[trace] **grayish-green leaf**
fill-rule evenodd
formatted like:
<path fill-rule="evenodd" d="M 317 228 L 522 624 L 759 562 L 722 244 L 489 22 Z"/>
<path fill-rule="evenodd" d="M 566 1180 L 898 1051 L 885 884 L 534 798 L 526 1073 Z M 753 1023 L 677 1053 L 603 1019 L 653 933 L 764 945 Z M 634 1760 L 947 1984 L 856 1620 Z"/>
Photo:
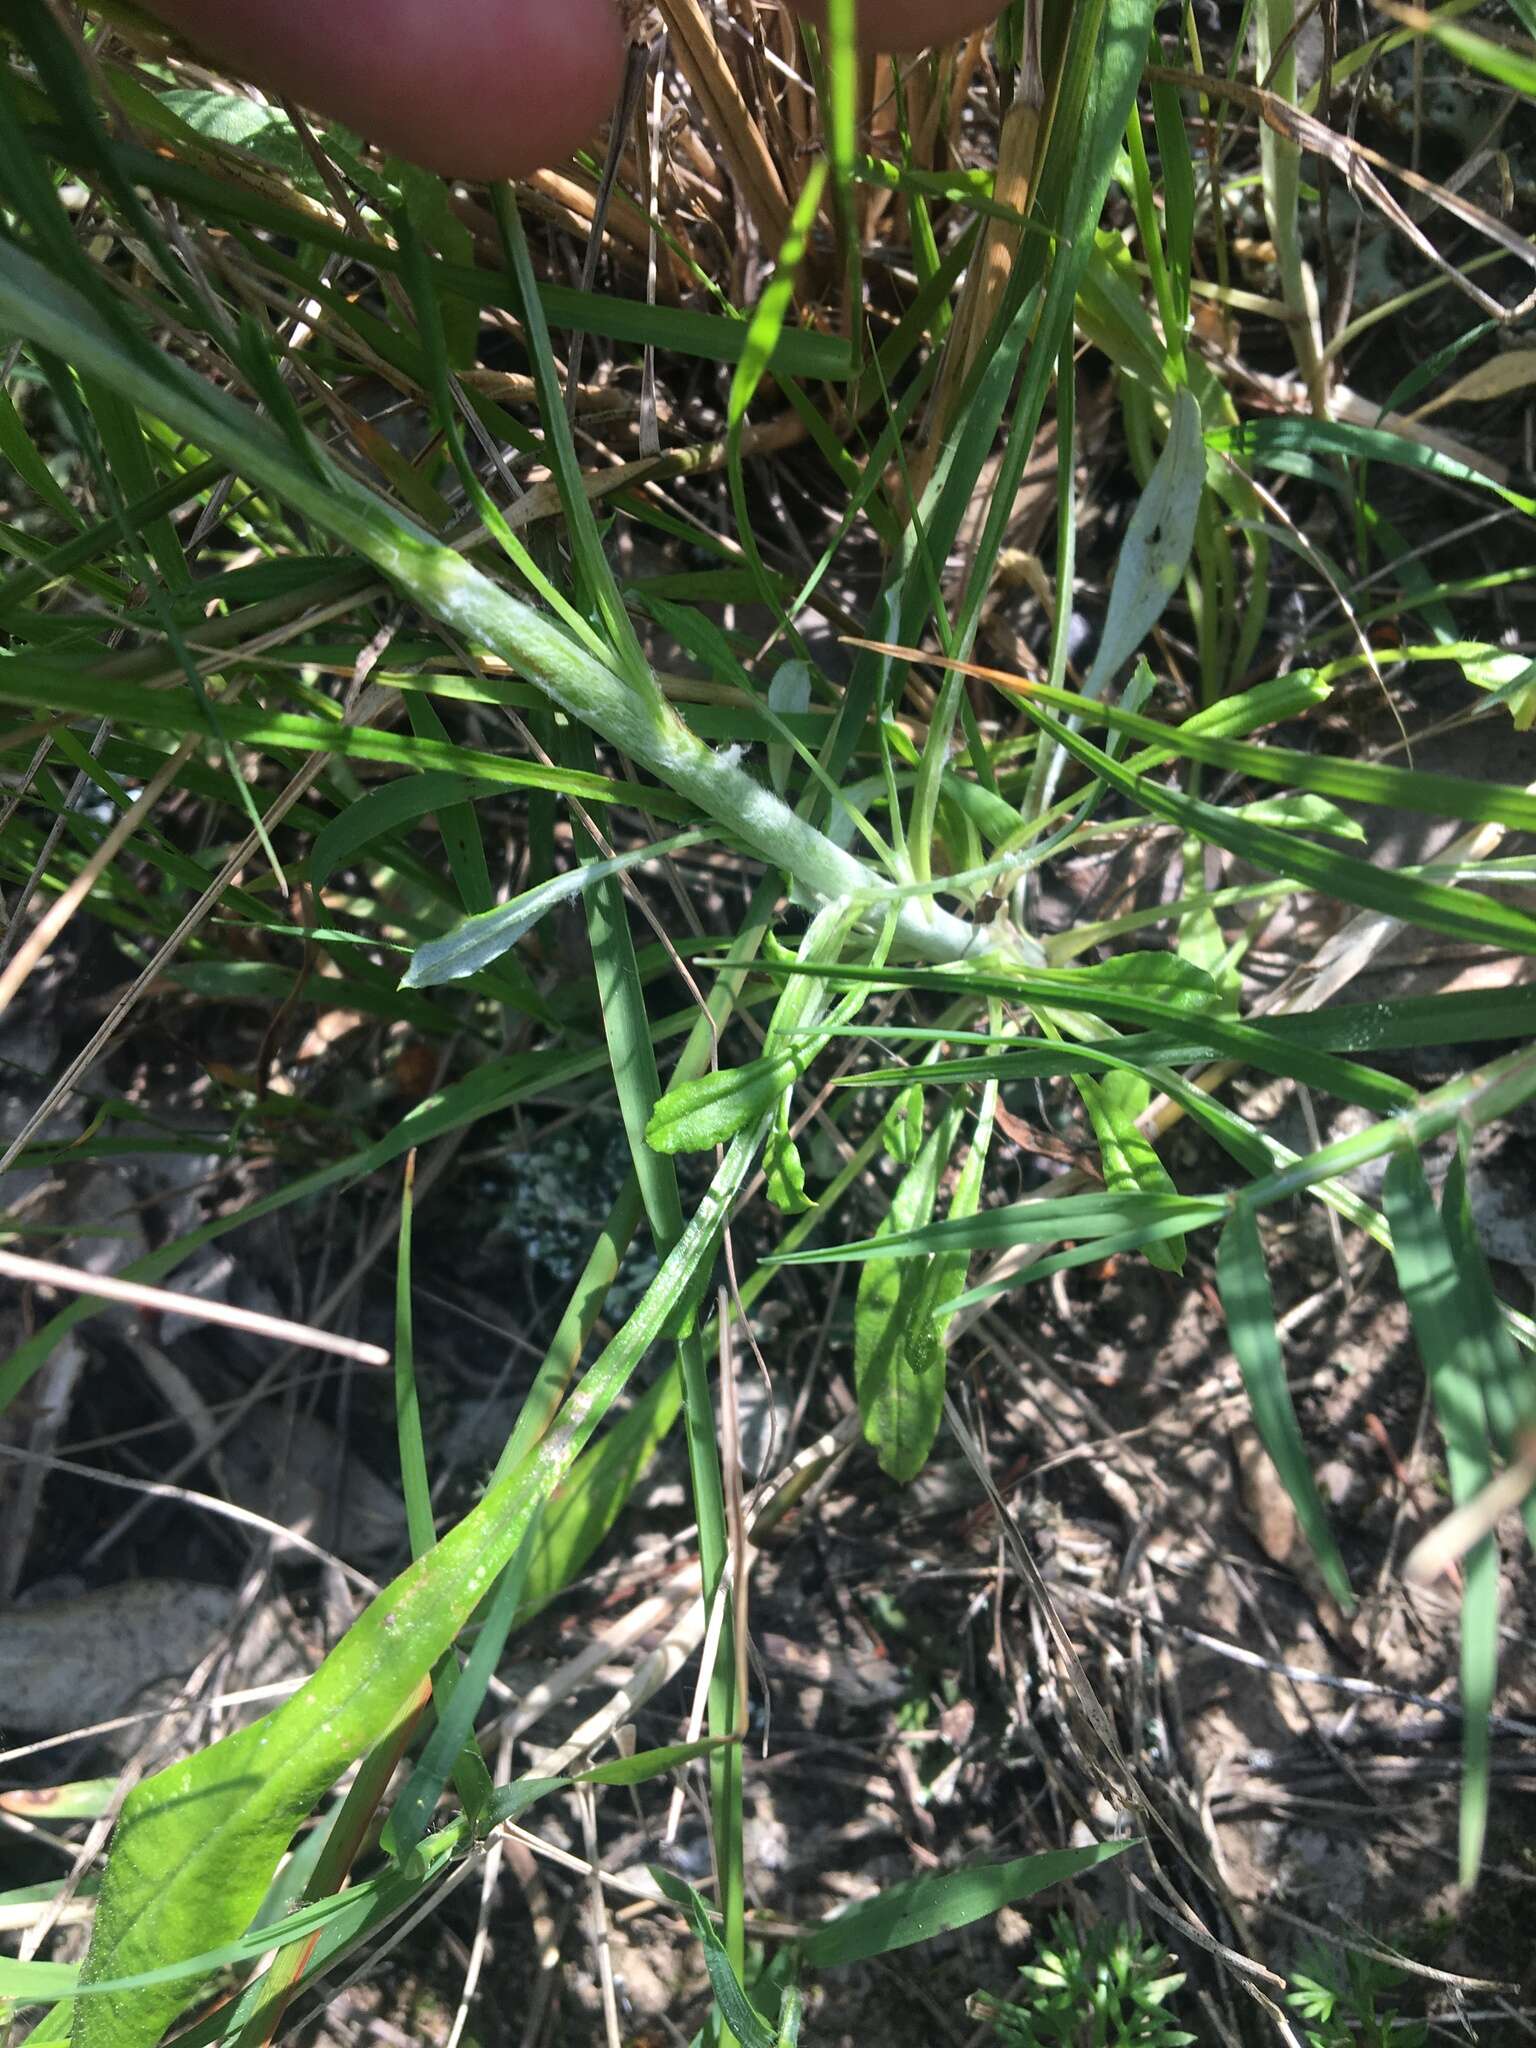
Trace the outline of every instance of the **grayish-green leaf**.
<path fill-rule="evenodd" d="M 401 982 L 402 988 L 433 987 L 464 978 L 493 964 L 532 930 L 553 907 L 580 896 L 595 883 L 645 861 L 664 856 L 698 842 L 701 835 L 688 832 L 669 841 L 637 848 L 609 859 L 590 861 L 554 876 L 501 906 L 461 921 L 449 934 L 420 946 Z"/>

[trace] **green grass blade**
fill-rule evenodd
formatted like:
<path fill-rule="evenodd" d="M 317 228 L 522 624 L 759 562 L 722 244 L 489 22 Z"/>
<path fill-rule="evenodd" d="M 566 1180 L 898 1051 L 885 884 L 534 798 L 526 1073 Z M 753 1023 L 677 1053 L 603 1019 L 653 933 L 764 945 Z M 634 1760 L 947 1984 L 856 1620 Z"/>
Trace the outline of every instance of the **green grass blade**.
<path fill-rule="evenodd" d="M 1199 731 L 1197 719 L 1172 727 L 1119 707 L 1099 704 L 1081 713 L 1084 724 L 1103 723 L 1118 733 L 1150 743 L 1145 754 L 1127 766 L 1138 772 L 1152 765 L 1158 754 L 1201 762 L 1233 773 L 1347 801 L 1400 808 L 1473 822 L 1497 822 L 1512 830 L 1536 830 L 1536 796 L 1519 787 L 1364 761 L 1336 759 L 1229 739 Z M 1046 703 L 1063 712 L 1072 712 L 1081 701 L 1073 693 L 1030 682 L 1026 686 L 1030 702 Z"/>
<path fill-rule="evenodd" d="M 1458 1507 L 1474 1499 L 1494 1478 L 1489 1422 L 1484 1390 L 1487 1367 L 1481 1353 L 1477 1287 L 1458 1261 L 1451 1236 L 1437 1213 L 1418 1153 L 1400 1148 L 1390 1160 L 1383 1189 L 1383 1207 L 1392 1230 L 1394 1261 L 1427 1375 L 1436 1417 L 1444 1442 L 1452 1500 Z M 1468 1887 L 1476 1881 L 1486 1835 L 1489 1793 L 1489 1718 L 1496 1688 L 1498 1666 L 1499 1562 L 1494 1538 L 1485 1535 L 1464 1559 L 1461 1628 L 1461 1706 L 1463 1717 L 1463 1779 L 1460 1819 L 1460 1879 Z"/>
<path fill-rule="evenodd" d="M 439 1672 L 452 1674 L 449 1685 L 434 1683 L 439 1718 L 418 1762 L 391 1811 L 380 1838 L 380 1847 L 402 1865 L 412 1856 L 427 1831 L 444 1788 L 473 1739 L 473 1726 L 522 1602 L 528 1566 L 538 1537 L 540 1514 L 536 1508 L 511 1559 L 500 1572 L 482 1615 L 475 1642 L 461 1673 L 455 1668 L 451 1651 L 439 1664 Z M 471 1819 L 478 1819 L 492 1792 L 488 1775 L 484 1774 L 483 1798 L 471 1810 Z"/>
<path fill-rule="evenodd" d="M 1536 1427 L 1536 1368 L 1516 1343 L 1493 1286 L 1486 1255 L 1474 1221 L 1462 1148 L 1458 1150 L 1445 1179 L 1440 1214 L 1461 1289 L 1461 1308 L 1467 1319 L 1466 1340 L 1469 1356 L 1476 1360 L 1493 1445 L 1506 1462 L 1516 1459 Z M 1536 1497 L 1525 1502 L 1526 1528 L 1536 1544 Z"/>
<path fill-rule="evenodd" d="M 772 1264 L 805 1265 L 857 1261 L 922 1259 L 939 1252 L 997 1250 L 1020 1244 L 1049 1244 L 1077 1238 L 1088 1239 L 1167 1222 L 1177 1228 L 1195 1229 L 1223 1221 L 1229 1205 L 1225 1197 L 1185 1197 L 1150 1194 L 1106 1192 L 1020 1202 L 980 1213 L 890 1232 L 844 1245 L 774 1255 Z"/>
<path fill-rule="evenodd" d="M 225 397 L 169 364 L 152 370 L 120 350 L 87 309 L 15 249 L 0 247 L 0 315 L 41 347 L 67 345 L 72 356 L 126 396 L 226 453 L 247 477 L 263 480 L 325 529 L 377 562 L 421 606 L 475 643 L 492 647 L 568 714 L 594 729 L 774 865 L 790 872 L 809 895 L 823 901 L 879 897 L 879 879 L 796 814 L 729 757 L 717 755 L 668 708 L 637 696 L 619 677 L 540 615 L 376 497 L 339 475 L 328 491 L 275 438 Z M 957 958 L 975 951 L 979 941 L 964 921 L 931 906 L 904 903 L 897 912 L 899 939 L 925 957 Z M 526 778 L 540 771 L 503 761 Z"/>
<path fill-rule="evenodd" d="M 393 840 L 400 828 L 452 804 L 488 794 L 486 787 L 466 777 L 437 770 L 425 770 L 375 786 L 341 811 L 315 836 L 307 866 L 307 879 L 316 891 L 322 890 L 338 870 L 369 846 Z"/>
<path fill-rule="evenodd" d="M 1216 1260 L 1217 1280 L 1229 1331 L 1260 1438 L 1294 1506 L 1300 1526 L 1332 1596 L 1346 1612 L 1355 1606 L 1348 1575 L 1315 1481 L 1290 1394 L 1275 1318 L 1274 1302 L 1257 1218 L 1251 1207 L 1239 1201 L 1221 1237 Z"/>
<path fill-rule="evenodd" d="M 1027 704 L 1035 721 L 1078 761 L 1130 801 L 1205 841 L 1325 894 L 1431 930 L 1522 953 L 1536 953 L 1536 920 L 1490 899 L 1360 861 L 1274 828 L 1238 820 L 1217 806 L 1181 796 L 1124 768 L 1062 723 Z"/>
<path fill-rule="evenodd" d="M 720 2016 L 741 2048 L 775 2048 L 775 2029 L 752 2002 L 742 1985 L 738 1970 L 714 1926 L 706 1904 L 695 1889 L 662 1865 L 651 1865 L 651 1874 L 663 1894 L 682 1908 L 702 1946 L 706 1968 Z"/>
<path fill-rule="evenodd" d="M 1472 468 L 1437 449 L 1381 428 L 1365 428 L 1334 421 L 1292 418 L 1244 421 L 1240 426 L 1212 431 L 1207 438 L 1209 447 L 1228 450 L 1242 460 L 1283 468 L 1310 464 L 1315 456 L 1342 455 L 1351 463 L 1384 462 L 1446 481 L 1490 492 L 1527 516 L 1536 516 L 1536 501 L 1495 481 L 1486 472 Z"/>
<path fill-rule="evenodd" d="M 465 913 L 473 915 L 490 911 L 495 901 L 485 852 L 470 793 L 466 792 L 455 797 L 446 795 L 436 809 L 438 828 Z M 413 692 L 407 700 L 407 711 L 414 733 L 437 743 L 448 744 L 448 734 L 430 698 Z"/>
<path fill-rule="evenodd" d="M 1105 1187 L 1111 1191 L 1178 1194 L 1173 1181 L 1149 1139 L 1139 1130 L 1137 1122 L 1151 1100 L 1151 1085 L 1140 1076 L 1122 1069 L 1106 1071 L 1099 1079 L 1079 1078 L 1076 1083 L 1098 1143 Z M 1185 1247 L 1180 1236 L 1146 1246 L 1150 1263 L 1175 1274 L 1183 1270 Z"/>

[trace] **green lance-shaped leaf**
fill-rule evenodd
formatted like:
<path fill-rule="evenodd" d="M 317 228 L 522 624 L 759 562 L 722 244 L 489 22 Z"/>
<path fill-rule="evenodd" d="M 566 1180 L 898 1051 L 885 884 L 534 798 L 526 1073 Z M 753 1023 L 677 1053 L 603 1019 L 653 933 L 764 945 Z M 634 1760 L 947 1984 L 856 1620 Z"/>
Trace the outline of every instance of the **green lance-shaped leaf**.
<path fill-rule="evenodd" d="M 443 1654 L 525 1536 L 538 1509 L 568 1472 L 645 1352 L 703 1284 L 726 1214 L 756 1155 L 761 1125 L 732 1145 L 708 1192 L 629 1320 L 591 1367 L 555 1426 L 532 1455 L 488 1493 L 472 1513 L 377 1597 L 301 1691 L 272 1715 L 142 1783 L 129 1795 L 112 1842 L 83 1982 L 102 1982 L 204 1953 L 242 1934 L 260 1904 L 279 1856 L 313 1805 L 398 1712 Z M 150 2048 L 198 1988 L 187 1981 L 81 2001 L 70 2035 L 76 2048 Z"/>
<path fill-rule="evenodd" d="M 433 987 L 466 977 L 497 961 L 559 904 L 582 895 L 597 882 L 647 860 L 661 857 L 697 843 L 702 834 L 686 833 L 666 842 L 637 848 L 608 859 L 591 861 L 560 873 L 502 905 L 461 921 L 452 931 L 419 947 L 400 985 L 406 988 Z"/>
<path fill-rule="evenodd" d="M 1475 1272 L 1465 1272 L 1456 1255 L 1454 1237 L 1436 1211 L 1418 1153 L 1400 1149 L 1390 1161 L 1383 1187 L 1383 1206 L 1392 1231 L 1394 1262 L 1429 1381 L 1431 1397 L 1444 1443 L 1452 1500 L 1458 1507 L 1474 1499 L 1494 1478 L 1485 1382 L 1486 1374 Z M 1486 1832 L 1489 1794 L 1489 1725 L 1498 1669 L 1499 1563 L 1494 1538 L 1485 1535 L 1463 1559 L 1461 1634 L 1461 1704 L 1463 1716 L 1463 1779 L 1460 1821 L 1460 1878 L 1465 1886 L 1476 1881 Z M 1452 1213 L 1460 1204 L 1453 1184 Z"/>
<path fill-rule="evenodd" d="M 682 1378 L 675 1366 L 661 1375 L 575 1464 L 568 1477 L 555 1492 L 539 1524 L 518 1613 L 519 1624 L 525 1624 L 573 1581 L 623 1512 L 636 1485 L 675 1422 L 682 1403 Z"/>
<path fill-rule="evenodd" d="M 1133 951 L 1093 965 L 1069 970 L 1075 978 L 1072 985 L 1074 1006 L 1083 991 L 1090 991 L 1085 1007 L 1090 1007 L 1096 993 L 1152 999 L 1176 1011 L 1193 1015 L 1221 1008 L 1221 991 L 1211 975 L 1196 964 L 1175 955 L 1148 951 Z"/>
<path fill-rule="evenodd" d="M 763 1264 L 803 1265 L 848 1262 L 903 1262 L 959 1251 L 998 1250 L 1021 1244 L 1050 1244 L 1099 1238 L 1116 1238 L 1115 1251 L 1142 1242 L 1141 1234 L 1161 1238 L 1178 1231 L 1202 1228 L 1225 1220 L 1228 1206 L 1226 1197 L 1177 1197 L 1104 1191 L 1069 1197 L 1030 1199 L 967 1216 L 877 1232 L 863 1241 L 770 1255 Z"/>
<path fill-rule="evenodd" d="M 1487 1260 L 1472 1214 L 1463 1150 L 1457 1150 L 1442 1190 L 1440 1214 L 1461 1288 L 1461 1306 L 1466 1319 L 1464 1343 L 1481 1380 L 1489 1432 L 1501 1459 L 1515 1460 L 1536 1430 L 1536 1360 L 1517 1343 L 1493 1286 Z M 1522 1511 L 1529 1540 L 1536 1548 L 1536 1493 L 1526 1498 Z"/>
<path fill-rule="evenodd" d="M 747 1126 L 782 1110 L 781 1129 L 787 1135 L 787 1105 L 781 1101 L 826 1042 L 814 1029 L 825 1007 L 825 995 L 816 979 L 808 974 L 789 978 L 777 1002 L 760 1057 L 735 1068 L 719 1070 L 673 1086 L 657 1104 L 646 1128 L 646 1142 L 654 1151 L 667 1154 L 706 1149 L 728 1141 Z M 835 958 L 855 914 L 848 905 L 825 905 L 802 936 L 797 957 L 768 938 L 764 943 L 768 957 L 807 967 Z M 774 1164 L 786 1165 L 780 1149 Z"/>
<path fill-rule="evenodd" d="M 881 1137 L 892 1158 L 905 1166 L 915 1161 L 922 1142 L 924 1123 L 924 1092 L 921 1083 L 914 1082 L 900 1091 L 882 1120 Z"/>
<path fill-rule="evenodd" d="M 440 770 L 422 770 L 383 783 L 369 790 L 330 820 L 314 837 L 307 878 L 317 892 L 363 848 L 381 839 L 393 836 L 422 817 L 446 807 L 493 793 L 488 786 L 476 785 L 470 778 Z"/>
<path fill-rule="evenodd" d="M 750 1123 L 770 1114 L 799 1070 L 792 1055 L 759 1058 L 740 1067 L 718 1070 L 672 1089 L 659 1103 L 646 1129 L 646 1141 L 655 1151 L 667 1154 L 704 1150 L 730 1140 Z"/>
<path fill-rule="evenodd" d="M 765 1145 L 764 1164 L 768 1199 L 780 1213 L 788 1215 L 800 1214 L 814 1206 L 806 1192 L 804 1164 L 790 1127 L 791 1089 L 785 1089 L 775 1110 L 774 1122 Z"/>
<path fill-rule="evenodd" d="M 1168 439 L 1130 521 L 1113 578 L 1103 633 L 1081 696 L 1089 702 L 1102 696 L 1162 615 L 1182 579 L 1194 541 L 1205 476 L 1205 454 L 1199 405 L 1186 387 L 1174 396 Z M 1042 745 L 1029 807 L 1035 816 L 1049 805 L 1063 764 L 1060 753 Z"/>
<path fill-rule="evenodd" d="M 958 1307 L 957 1294 L 963 1288 L 970 1260 L 964 1250 L 937 1255 L 927 1262 L 926 1279 L 897 1369 L 911 1384 L 909 1451 L 915 1461 L 914 1472 L 926 1461 L 941 1420 L 946 1381 L 947 1333 Z M 985 1166 L 993 1132 L 998 1090 L 993 1082 L 984 1091 L 973 1140 L 951 1198 L 947 1220 L 953 1222 L 976 1214 L 985 1178 Z"/>
<path fill-rule="evenodd" d="M 1487 896 L 1455 889 L 1318 846 L 1300 834 L 1246 821 L 1220 806 L 1186 797 L 1125 768 L 1066 724 L 1026 701 L 1028 714 L 1070 755 L 1133 804 L 1199 838 L 1292 880 L 1355 904 L 1432 930 L 1525 953 L 1536 953 L 1536 920 Z"/>
<path fill-rule="evenodd" d="M 1278 796 L 1235 807 L 1233 815 L 1247 822 L 1293 830 L 1317 832 L 1362 845 L 1367 836 L 1363 827 L 1326 798 L 1304 792 L 1298 794 Z"/>
<path fill-rule="evenodd" d="M 470 1655 L 461 1673 L 450 1658 L 440 1663 L 433 1682 L 438 1721 L 403 1791 L 397 1799 L 381 1834 L 381 1848 L 400 1864 L 410 1859 L 426 1833 L 439 1800 L 465 1748 L 519 1608 L 539 1519 L 536 1513 L 506 1569 L 499 1574 Z M 483 1766 L 479 1765 L 485 1787 L 478 1812 L 488 1800 L 491 1788 Z M 460 1794 L 469 1805 L 470 1793 L 465 1787 Z"/>
<path fill-rule="evenodd" d="M 1066 1882 L 1114 1858 L 1134 1844 L 1117 1840 L 1074 1849 L 1050 1851 L 996 1864 L 980 1865 L 900 1883 L 843 1911 L 813 1932 L 802 1945 L 803 1958 L 815 1968 L 835 1967 L 883 1955 L 967 1925 L 1050 1886 Z"/>
<path fill-rule="evenodd" d="M 1346 1570 L 1315 1483 L 1291 1399 L 1276 1325 L 1273 1299 L 1256 1213 L 1242 1202 L 1235 1209 L 1221 1239 L 1216 1260 L 1218 1285 L 1233 1347 L 1249 1397 L 1258 1434 L 1294 1506 L 1303 1533 L 1321 1569 L 1330 1593 L 1346 1611 L 1355 1605 Z"/>
<path fill-rule="evenodd" d="M 664 1894 L 683 1910 L 702 1946 L 706 1968 L 720 2014 L 742 2048 L 776 2048 L 776 2030 L 752 2002 L 738 1978 L 724 1944 L 711 1919 L 707 1905 L 694 1888 L 662 1866 L 651 1865 L 651 1875 Z"/>
<path fill-rule="evenodd" d="M 866 1438 L 876 1449 L 882 1469 L 898 1482 L 912 1479 L 927 1459 L 942 1411 L 943 1373 L 935 1368 L 943 1352 L 931 1340 L 932 1311 L 941 1297 L 932 1294 L 935 1261 L 926 1257 L 905 1261 L 875 1260 L 863 1266 L 855 1303 L 855 1385 Z M 876 1234 L 877 1239 L 926 1226 L 932 1216 L 940 1180 L 955 1140 L 959 1114 L 952 1109 L 936 1126 L 905 1175 Z"/>
<path fill-rule="evenodd" d="M 156 1985 L 207 1977 L 212 1972 L 251 1962 L 268 1953 L 278 1937 L 291 1944 L 315 1935 L 320 1942 L 297 1982 L 316 1978 L 367 1933 L 391 1918 L 429 1887 L 449 1861 L 462 1854 L 474 1831 L 468 1816 L 461 1816 L 424 1842 L 411 1870 L 389 1867 L 339 1893 L 329 1894 L 274 1918 L 264 1916 L 241 1936 L 215 1950 L 179 1960 L 161 1970 L 83 1984 L 78 1964 L 24 1963 L 0 1957 L 0 1998 L 27 2004 L 49 2000 L 97 2000 Z M 537 1803 L 579 1784 L 632 1787 L 669 1774 L 723 1746 L 719 1739 L 707 1738 L 614 1758 L 571 1777 L 519 1779 L 494 1790 L 485 1817 L 486 1828 L 517 1818 Z M 253 1979 L 234 2008 L 217 2014 L 217 2032 L 204 2023 L 177 2039 L 238 2038 L 248 2008 L 270 1997 L 270 1979 L 266 1973 Z M 67 2003 L 41 2023 L 28 2038 L 40 2042 L 67 2038 Z"/>
<path fill-rule="evenodd" d="M 1150 1084 L 1139 1075 L 1121 1070 L 1105 1072 L 1099 1079 L 1079 1078 L 1076 1083 L 1097 1139 L 1106 1188 L 1112 1191 L 1133 1191 L 1176 1195 L 1178 1190 L 1150 1140 L 1139 1130 L 1136 1119 L 1146 1110 L 1151 1098 Z M 1181 1236 L 1146 1245 L 1145 1255 L 1153 1265 L 1170 1272 L 1182 1272 L 1186 1245 Z"/>

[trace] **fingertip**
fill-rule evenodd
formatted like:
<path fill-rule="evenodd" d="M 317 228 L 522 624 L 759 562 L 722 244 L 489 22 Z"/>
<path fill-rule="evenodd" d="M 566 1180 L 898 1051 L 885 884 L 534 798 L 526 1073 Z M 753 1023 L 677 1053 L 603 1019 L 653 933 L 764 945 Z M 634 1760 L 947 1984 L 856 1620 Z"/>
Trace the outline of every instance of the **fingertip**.
<path fill-rule="evenodd" d="M 396 155 L 447 175 L 478 179 L 520 175 L 568 156 L 592 136 L 613 109 L 622 76 L 625 46 L 613 0 L 334 0 L 153 0 L 154 11 L 226 67 L 341 123 Z"/>

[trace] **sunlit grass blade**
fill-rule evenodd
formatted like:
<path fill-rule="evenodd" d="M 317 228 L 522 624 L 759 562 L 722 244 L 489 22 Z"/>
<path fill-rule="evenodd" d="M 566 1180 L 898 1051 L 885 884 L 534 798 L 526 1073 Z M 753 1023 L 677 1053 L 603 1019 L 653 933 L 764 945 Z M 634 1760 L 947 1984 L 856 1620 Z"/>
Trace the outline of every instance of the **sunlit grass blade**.
<path fill-rule="evenodd" d="M 1103 752 L 1042 711 L 1027 705 L 1037 723 L 1080 763 L 1130 801 L 1203 840 L 1321 892 L 1432 930 L 1521 953 L 1536 953 L 1536 919 L 1473 892 L 1464 892 L 1352 858 L 1273 827 L 1238 820 L 1219 806 L 1183 796 L 1124 769 Z"/>
<path fill-rule="evenodd" d="M 1394 1261 L 1422 1356 L 1443 1441 L 1453 1502 L 1459 1507 L 1475 1498 L 1494 1476 L 1480 1345 L 1481 1325 L 1475 1289 L 1463 1275 L 1416 1152 L 1402 1148 L 1390 1159 L 1383 1191 L 1384 1208 L 1393 1233 Z M 1464 1559 L 1461 1626 L 1461 1707 L 1463 1718 L 1463 1779 L 1460 1824 L 1460 1877 L 1465 1886 L 1476 1881 L 1487 1830 L 1489 1790 L 1489 1719 L 1496 1687 L 1499 1656 L 1499 1557 L 1493 1536 L 1484 1536 Z"/>
<path fill-rule="evenodd" d="M 1169 1222 L 1176 1228 L 1193 1230 L 1223 1221 L 1228 1209 L 1225 1198 L 1106 1192 L 1019 1202 L 968 1217 L 948 1219 L 840 1245 L 778 1255 L 775 1264 L 798 1265 L 924 1258 L 936 1253 L 1000 1249 L 1021 1244 L 1048 1244 L 1135 1231 L 1138 1226 Z"/>
<path fill-rule="evenodd" d="M 1238 1202 L 1222 1235 L 1216 1257 L 1217 1278 L 1234 1352 L 1238 1360 L 1259 1434 L 1297 1513 L 1298 1522 L 1334 1599 L 1347 1611 L 1355 1605 L 1348 1575 L 1317 1488 L 1292 1403 L 1276 1322 L 1273 1297 L 1257 1216 L 1249 1206 Z"/>

